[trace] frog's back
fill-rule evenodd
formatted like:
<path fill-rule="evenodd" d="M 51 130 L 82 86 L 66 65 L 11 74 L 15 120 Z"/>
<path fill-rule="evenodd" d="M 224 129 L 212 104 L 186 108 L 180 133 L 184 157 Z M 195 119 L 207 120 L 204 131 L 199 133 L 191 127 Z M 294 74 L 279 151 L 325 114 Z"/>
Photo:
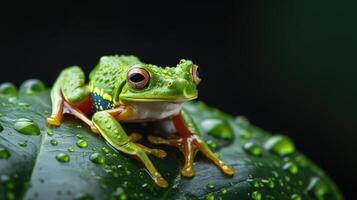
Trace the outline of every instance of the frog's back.
<path fill-rule="evenodd" d="M 89 86 L 92 99 L 92 103 L 95 110 L 106 110 L 115 107 L 114 99 L 115 91 L 122 86 L 119 85 L 124 82 L 126 78 L 126 74 L 129 68 L 134 65 L 142 63 L 137 57 L 133 56 L 117 55 L 112 56 L 105 56 L 101 57 L 99 62 L 95 68 L 91 72 L 89 76 Z"/>

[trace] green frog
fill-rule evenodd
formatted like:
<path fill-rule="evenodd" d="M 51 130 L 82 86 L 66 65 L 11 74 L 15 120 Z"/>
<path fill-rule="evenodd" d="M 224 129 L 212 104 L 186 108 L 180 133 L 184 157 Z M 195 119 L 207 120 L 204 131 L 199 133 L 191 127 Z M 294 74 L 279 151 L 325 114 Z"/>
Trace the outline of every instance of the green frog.
<path fill-rule="evenodd" d="M 89 84 L 85 83 L 85 75 L 81 68 L 77 66 L 68 67 L 62 71 L 51 90 L 52 114 L 47 120 L 48 124 L 55 126 L 60 126 L 64 114 L 72 114 L 88 125 L 94 133 L 100 134 L 107 142 L 120 152 L 130 155 L 143 163 L 155 183 L 160 187 L 164 188 L 168 186 L 167 182 L 157 170 L 148 157 L 149 154 L 160 158 L 166 157 L 166 152 L 160 149 L 152 149 L 137 142 L 142 138 L 142 134 L 134 133 L 128 136 L 120 123 L 132 122 L 136 123 L 159 120 L 170 118 L 177 131 L 177 137 L 166 138 L 154 136 L 147 136 L 148 140 L 155 144 L 164 144 L 178 147 L 184 156 L 185 161 L 181 174 L 186 177 L 194 177 L 194 171 L 193 163 L 196 154 L 199 150 L 227 175 L 234 175 L 234 169 L 221 160 L 213 153 L 202 139 L 200 131 L 188 111 L 182 108 L 183 103 L 197 98 L 198 94 L 197 86 L 201 81 L 199 74 L 199 67 L 189 60 L 182 59 L 175 67 L 160 67 L 155 65 L 143 63 L 135 56 L 116 55 L 101 57 L 99 62 L 89 75 Z"/>

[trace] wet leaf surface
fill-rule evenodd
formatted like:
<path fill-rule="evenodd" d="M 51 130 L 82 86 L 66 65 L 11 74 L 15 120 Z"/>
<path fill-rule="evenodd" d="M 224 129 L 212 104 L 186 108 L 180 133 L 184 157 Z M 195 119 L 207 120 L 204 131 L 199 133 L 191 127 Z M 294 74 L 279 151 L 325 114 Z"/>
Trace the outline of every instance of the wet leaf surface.
<path fill-rule="evenodd" d="M 49 127 L 46 122 L 46 118 L 49 114 L 51 109 L 49 90 L 44 88 L 42 83 L 32 80 L 26 82 L 18 92 L 10 84 L 4 85 L 0 97 L 0 199 L 185 199 L 324 199 L 342 199 L 337 188 L 327 175 L 303 155 L 295 150 L 294 145 L 290 139 L 279 135 L 275 136 L 251 125 L 244 117 L 234 118 L 202 103 L 190 103 L 184 106 L 190 112 L 202 131 L 204 138 L 212 149 L 220 155 L 222 159 L 234 167 L 237 173 L 232 177 L 228 177 L 223 174 L 210 162 L 201 155 L 196 158 L 195 169 L 196 175 L 190 179 L 181 176 L 182 156 L 176 149 L 164 146 L 158 146 L 168 152 L 168 156 L 162 159 L 150 157 L 157 168 L 171 185 L 166 189 L 161 189 L 154 185 L 153 181 L 140 163 L 114 149 L 109 145 L 99 135 L 91 133 L 89 128 L 83 123 L 70 116 L 64 117 L 64 123 L 59 127 Z M 174 130 L 171 124 L 166 121 L 158 123 L 151 123 L 143 125 L 131 124 L 125 124 L 124 128 L 128 133 L 137 132 L 144 134 L 171 134 Z M 159 148 L 142 140 L 145 145 Z M 219 136 L 219 130 L 225 134 Z"/>

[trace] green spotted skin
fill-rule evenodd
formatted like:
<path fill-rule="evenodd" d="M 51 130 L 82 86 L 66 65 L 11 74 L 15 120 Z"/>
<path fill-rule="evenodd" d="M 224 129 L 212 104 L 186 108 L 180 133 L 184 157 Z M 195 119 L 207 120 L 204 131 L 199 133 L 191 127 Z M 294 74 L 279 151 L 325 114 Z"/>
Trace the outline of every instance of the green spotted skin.
<path fill-rule="evenodd" d="M 192 80 L 192 71 L 193 63 L 188 60 L 181 60 L 179 64 L 175 67 L 165 67 L 165 68 L 150 64 L 146 64 L 142 62 L 135 56 L 116 55 L 114 56 L 102 56 L 98 64 L 90 74 L 89 79 L 89 88 L 92 99 L 93 108 L 98 111 L 114 108 L 127 102 L 146 100 L 147 101 L 160 99 L 169 100 L 173 100 L 190 98 L 198 96 L 196 86 Z M 126 76 L 130 67 L 134 66 L 137 65 L 147 70 L 150 74 L 150 84 L 145 89 L 137 90 L 130 88 L 126 82 Z"/>
<path fill-rule="evenodd" d="M 89 78 L 89 89 L 91 94 L 92 100 L 92 106 L 96 111 L 105 110 L 112 108 L 119 104 L 116 100 L 114 104 L 114 97 L 118 97 L 119 94 L 126 79 L 126 75 L 129 68 L 134 65 L 142 64 L 137 57 L 133 56 L 117 56 L 105 56 L 101 58 L 97 66 L 91 71 Z"/>

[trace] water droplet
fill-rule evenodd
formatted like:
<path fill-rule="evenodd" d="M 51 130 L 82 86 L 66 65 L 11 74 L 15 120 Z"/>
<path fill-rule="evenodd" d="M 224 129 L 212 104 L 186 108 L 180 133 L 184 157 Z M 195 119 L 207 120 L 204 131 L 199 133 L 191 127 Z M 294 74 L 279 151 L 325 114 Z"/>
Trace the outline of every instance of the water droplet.
<path fill-rule="evenodd" d="M 40 130 L 37 124 L 31 120 L 29 119 L 23 118 L 21 118 L 17 120 L 14 125 L 15 130 L 16 130 L 21 133 L 27 135 L 35 136 L 40 135 Z"/>
<path fill-rule="evenodd" d="M 52 136 L 53 136 L 54 133 L 51 129 L 47 128 L 46 127 L 46 131 L 47 135 Z"/>
<path fill-rule="evenodd" d="M 260 183 L 255 179 L 250 179 L 246 180 L 250 183 L 250 185 L 256 188 L 259 188 L 260 187 Z"/>
<path fill-rule="evenodd" d="M 298 172 L 298 168 L 297 164 L 296 164 L 293 162 L 288 162 L 283 165 L 283 169 L 291 173 L 292 174 L 297 174 Z"/>
<path fill-rule="evenodd" d="M 265 148 L 270 151 L 281 156 L 289 155 L 295 151 L 295 148 L 293 143 L 288 137 L 281 135 L 276 135 L 278 136 L 273 136 L 266 141 L 264 145 Z"/>
<path fill-rule="evenodd" d="M 40 92 L 44 91 L 46 88 L 44 84 L 44 83 L 39 80 L 35 79 L 30 79 L 26 81 L 20 86 L 20 93 L 24 93 L 28 95 L 33 95 Z"/>
<path fill-rule="evenodd" d="M 2 125 L 0 123 L 0 131 L 1 133 L 4 129 Z"/>
<path fill-rule="evenodd" d="M 54 139 L 53 139 L 49 141 L 51 142 L 50 143 L 55 146 L 58 145 L 58 141 Z"/>
<path fill-rule="evenodd" d="M 0 94 L 9 95 L 16 95 L 17 90 L 15 85 L 14 85 L 11 83 L 3 83 L 1 84 L 0 85 Z"/>
<path fill-rule="evenodd" d="M 91 154 L 89 158 L 93 163 L 100 164 L 104 164 L 105 162 L 105 157 L 102 155 L 98 153 L 95 153 Z"/>
<path fill-rule="evenodd" d="M 223 194 L 226 194 L 228 192 L 226 188 L 223 188 L 219 191 Z"/>
<path fill-rule="evenodd" d="M 83 137 L 83 135 L 82 134 L 78 134 L 75 136 L 79 139 L 82 139 Z"/>
<path fill-rule="evenodd" d="M 262 148 L 258 145 L 252 142 L 247 142 L 243 147 L 244 150 L 249 154 L 255 156 L 261 156 L 262 154 Z"/>
<path fill-rule="evenodd" d="M 7 149 L 0 147 L 0 159 L 8 159 L 11 155 L 9 151 Z"/>
<path fill-rule="evenodd" d="M 262 179 L 262 183 L 269 187 L 271 189 L 273 189 L 275 186 L 275 182 L 271 179 Z"/>
<path fill-rule="evenodd" d="M 72 147 L 69 147 L 68 150 L 68 152 L 74 152 L 76 150 Z"/>
<path fill-rule="evenodd" d="M 215 199 L 214 195 L 210 193 L 211 194 L 207 194 L 205 198 L 207 200 L 214 200 Z"/>
<path fill-rule="evenodd" d="M 234 135 L 234 134 L 229 124 L 226 122 L 220 119 L 205 119 L 207 120 L 203 120 L 201 123 L 202 128 L 210 135 L 217 138 L 224 139 L 233 139 Z"/>
<path fill-rule="evenodd" d="M 78 147 L 82 148 L 86 148 L 88 146 L 88 142 L 86 140 L 80 139 L 79 139 L 76 144 L 77 144 Z"/>
<path fill-rule="evenodd" d="M 211 189 L 215 188 L 215 184 L 209 183 L 205 186 L 210 189 Z"/>
<path fill-rule="evenodd" d="M 240 137 L 243 139 L 250 139 L 252 135 L 252 133 L 250 131 L 246 130 L 242 130 L 240 134 Z"/>
<path fill-rule="evenodd" d="M 27 147 L 27 141 L 22 142 L 18 143 L 19 145 L 19 146 L 23 147 Z"/>
<path fill-rule="evenodd" d="M 70 160 L 70 159 L 69 155 L 68 155 L 64 153 L 58 153 L 56 157 L 56 158 L 59 162 L 63 162 L 63 163 L 71 161 Z"/>
<path fill-rule="evenodd" d="M 317 177 L 313 177 L 311 178 L 306 190 L 308 191 L 309 195 L 313 196 L 316 199 L 326 199 L 323 197 L 329 193 L 329 191 L 328 186 L 322 181 Z"/>
<path fill-rule="evenodd" d="M 108 152 L 109 154 L 109 149 L 107 147 L 103 147 L 101 148 L 103 152 L 107 154 Z"/>
<path fill-rule="evenodd" d="M 251 195 L 252 199 L 257 200 L 261 200 L 262 196 L 260 192 L 258 191 L 254 191 Z"/>
<path fill-rule="evenodd" d="M 302 199 L 300 195 L 296 194 L 294 194 L 291 196 L 291 200 L 301 200 Z"/>

